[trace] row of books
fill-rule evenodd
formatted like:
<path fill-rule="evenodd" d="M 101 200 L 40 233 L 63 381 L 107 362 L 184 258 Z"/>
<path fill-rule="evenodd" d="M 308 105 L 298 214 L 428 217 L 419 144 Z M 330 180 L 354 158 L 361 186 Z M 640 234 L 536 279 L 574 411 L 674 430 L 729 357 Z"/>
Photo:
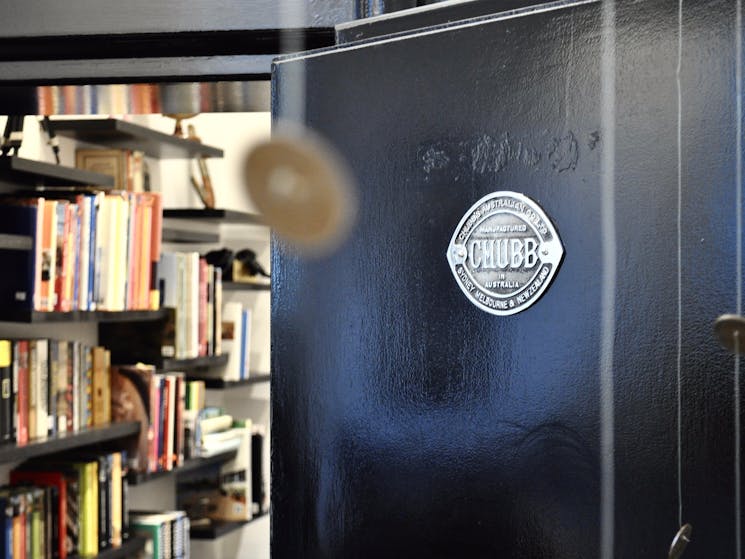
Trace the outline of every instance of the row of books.
<path fill-rule="evenodd" d="M 163 252 L 159 264 L 159 284 L 163 291 L 163 307 L 170 309 L 170 314 L 166 334 L 163 339 L 162 356 L 166 358 L 185 359 L 222 354 L 222 270 L 218 267 L 208 265 L 206 259 L 200 257 L 198 252 Z"/>
<path fill-rule="evenodd" d="M 153 114 L 161 114 L 182 112 L 184 97 L 191 99 L 194 112 L 244 112 L 246 105 L 246 99 L 253 99 L 255 94 L 252 90 L 254 82 L 232 81 L 221 82 L 142 84 L 63 85 L 53 85 L 37 86 L 36 91 L 38 108 L 35 114 L 62 115 L 79 115 L 98 114 L 102 115 Z"/>
<path fill-rule="evenodd" d="M 236 457 L 223 465 L 221 480 L 218 493 L 224 496 L 217 510 L 221 520 L 248 520 L 255 512 L 263 512 L 266 505 L 263 474 L 262 450 L 264 442 L 264 428 L 247 420 L 236 420 L 219 408 L 206 406 L 206 390 L 204 381 L 186 381 L 183 372 L 158 374 L 151 365 L 138 365 L 112 367 L 112 404 L 115 421 L 137 421 L 141 423 L 140 437 L 128 450 L 130 468 L 140 472 L 168 471 L 178 467 L 187 459 L 211 456 L 231 451 L 236 451 Z M 196 499 L 181 504 L 190 510 L 207 501 L 198 490 Z"/>
<path fill-rule="evenodd" d="M 183 373 L 157 374 L 154 366 L 141 364 L 113 367 L 111 373 L 111 395 L 114 421 L 138 421 L 141 425 L 139 438 L 129 447 L 130 466 L 134 471 L 150 473 L 160 471 L 169 471 L 183 464 L 185 457 L 184 421 L 185 403 L 188 384 Z"/>
<path fill-rule="evenodd" d="M 147 538 L 148 542 L 145 548 L 145 556 L 154 559 L 188 559 L 190 555 L 189 537 L 190 529 L 190 520 L 184 511 L 132 511 L 130 518 L 133 533 Z"/>
<path fill-rule="evenodd" d="M 122 452 L 102 453 L 75 452 L 75 455 L 62 455 L 26 463 L 10 473 L 10 485 L 0 489 L 0 559 L 66 559 L 73 556 L 94 557 L 103 550 L 120 547 L 129 534 L 128 506 L 127 501 L 126 460 Z"/>
<path fill-rule="evenodd" d="M 13 198 L 5 199 L 0 206 L 0 233 L 32 237 L 31 250 L 0 249 L 0 258 L 14 273 L 0 275 L 0 305 L 10 310 L 61 311 L 113 311 L 158 309 L 160 300 L 157 281 L 157 268 L 161 246 L 162 204 L 160 195 L 156 193 L 109 192 L 93 194 L 70 194 L 68 198 L 51 199 L 47 197 Z"/>
<path fill-rule="evenodd" d="M 25 445 L 30 440 L 39 439 L 111 423 L 110 353 L 103 346 L 90 347 L 80 342 L 48 339 L 33 339 L 29 340 L 0 340 L 0 442 Z"/>

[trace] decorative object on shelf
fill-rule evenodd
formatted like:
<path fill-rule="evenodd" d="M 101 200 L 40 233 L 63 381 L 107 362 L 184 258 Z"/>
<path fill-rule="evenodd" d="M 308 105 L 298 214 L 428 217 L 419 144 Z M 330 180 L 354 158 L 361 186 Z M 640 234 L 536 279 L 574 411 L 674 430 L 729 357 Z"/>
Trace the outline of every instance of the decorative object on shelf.
<path fill-rule="evenodd" d="M 206 208 L 215 208 L 215 199 L 211 179 L 206 162 L 206 157 L 202 155 L 197 155 L 195 159 L 197 163 L 201 177 L 201 185 L 192 172 L 190 177 L 191 183 Z M 188 127 L 188 134 L 187 139 L 201 144 L 201 138 L 196 135 L 195 127 L 191 123 Z"/>
<path fill-rule="evenodd" d="M 173 135 L 180 138 L 184 138 L 185 137 L 182 124 L 184 120 L 190 119 L 198 115 L 200 113 L 171 113 L 167 114 L 162 115 L 164 116 L 176 120 Z"/>
<path fill-rule="evenodd" d="M 355 221 L 357 212 L 357 197 L 353 177 L 345 162 L 332 146 L 310 131 L 280 124 L 270 140 L 256 146 L 248 155 L 245 165 L 245 180 L 250 196 L 270 227 L 281 237 L 295 247 L 308 253 L 325 253 L 333 250 L 346 239 Z"/>
<path fill-rule="evenodd" d="M 233 282 L 258 283 L 268 283 L 270 276 L 265 270 L 262 265 L 258 262 L 256 253 L 249 249 L 244 249 L 237 252 L 233 261 L 232 278 Z"/>
<path fill-rule="evenodd" d="M 2 140 L 1 152 L 2 156 L 17 156 L 23 140 L 23 135 L 24 115 L 9 115 L 6 122 L 6 125 Z"/>
<path fill-rule="evenodd" d="M 47 143 L 52 149 L 56 164 L 60 165 L 60 155 L 59 140 L 56 135 L 54 128 L 49 116 L 44 116 L 41 122 L 42 130 L 47 134 Z"/>
<path fill-rule="evenodd" d="M 243 283 L 259 285 L 268 285 L 270 276 L 266 271 L 262 265 L 257 259 L 257 255 L 252 249 L 243 249 L 234 254 L 232 250 L 226 248 L 208 252 L 205 256 L 208 263 L 222 269 L 223 277 L 235 283 Z"/>

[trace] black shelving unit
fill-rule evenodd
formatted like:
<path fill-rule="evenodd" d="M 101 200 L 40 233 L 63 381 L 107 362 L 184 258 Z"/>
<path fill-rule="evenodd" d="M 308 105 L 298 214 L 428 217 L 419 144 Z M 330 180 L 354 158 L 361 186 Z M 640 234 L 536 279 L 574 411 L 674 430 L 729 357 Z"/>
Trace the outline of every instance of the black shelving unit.
<path fill-rule="evenodd" d="M 188 359 L 164 359 L 160 368 L 162 372 L 175 371 L 190 371 L 215 367 L 227 364 L 229 356 L 228 352 L 220 355 L 207 356 Z"/>
<path fill-rule="evenodd" d="M 233 522 L 223 521 L 213 521 L 207 526 L 192 526 L 190 530 L 190 538 L 197 540 L 214 540 L 239 529 L 266 516 L 268 512 L 254 516 L 250 521 L 237 521 Z"/>
<path fill-rule="evenodd" d="M 271 378 L 270 374 L 263 373 L 261 374 L 252 374 L 248 379 L 238 380 L 227 380 L 219 378 L 212 378 L 205 376 L 187 374 L 187 379 L 190 381 L 204 381 L 207 389 L 218 389 L 216 390 L 228 389 L 241 386 L 246 386 L 265 382 L 269 382 Z"/>
<path fill-rule="evenodd" d="M 109 118 L 105 119 L 54 120 L 54 129 L 57 135 L 68 137 L 79 141 L 121 149 L 141 150 L 148 156 L 160 159 L 185 159 L 201 156 L 206 157 L 221 158 L 224 154 L 223 150 L 197 142 L 156 131 L 146 127 L 118 119 Z"/>
<path fill-rule="evenodd" d="M 216 233 L 188 230 L 176 229 L 168 227 L 164 227 L 162 231 L 162 241 L 168 243 L 193 244 L 209 244 L 218 243 L 220 240 L 220 235 Z"/>
<path fill-rule="evenodd" d="M 62 312 L 46 312 L 5 309 L 0 309 L 0 322 L 36 323 L 77 322 L 128 322 L 158 320 L 165 316 L 165 311 L 161 310 L 151 311 L 84 311 Z"/>
<path fill-rule="evenodd" d="M 122 543 L 121 547 L 106 549 L 94 557 L 97 559 L 128 559 L 134 556 L 145 548 L 148 539 L 141 537 L 130 537 Z M 69 559 L 81 559 L 77 556 L 73 556 Z"/>
<path fill-rule="evenodd" d="M 70 167 L 22 158 L 14 156 L 0 157 L 0 183 L 6 189 L 18 190 L 23 188 L 50 187 L 69 187 L 92 186 L 111 189 L 114 185 L 114 178 L 110 176 Z"/>
<path fill-rule="evenodd" d="M 208 208 L 201 209 L 193 208 L 171 208 L 169 209 L 164 209 L 163 218 L 169 219 L 191 220 L 208 223 L 213 222 L 229 224 L 246 224 L 263 225 L 264 222 L 260 215 L 243 212 L 233 210 Z"/>
<path fill-rule="evenodd" d="M 182 466 L 169 471 L 162 471 L 149 473 L 135 472 L 130 472 L 127 479 L 130 485 L 139 485 L 157 479 L 173 475 L 177 476 L 183 474 L 226 462 L 232 459 L 236 456 L 237 451 L 232 450 L 226 452 L 220 453 L 213 456 L 185 460 Z"/>
<path fill-rule="evenodd" d="M 137 435 L 140 429 L 140 422 L 122 422 L 100 427 L 95 427 L 74 433 L 60 435 L 52 438 L 33 440 L 22 446 L 17 446 L 15 443 L 0 445 L 0 463 L 9 463 L 22 461 L 49 454 L 129 437 Z"/>
<path fill-rule="evenodd" d="M 227 282 L 223 281 L 222 285 L 223 291 L 271 291 L 271 284 L 264 284 L 237 282 Z"/>

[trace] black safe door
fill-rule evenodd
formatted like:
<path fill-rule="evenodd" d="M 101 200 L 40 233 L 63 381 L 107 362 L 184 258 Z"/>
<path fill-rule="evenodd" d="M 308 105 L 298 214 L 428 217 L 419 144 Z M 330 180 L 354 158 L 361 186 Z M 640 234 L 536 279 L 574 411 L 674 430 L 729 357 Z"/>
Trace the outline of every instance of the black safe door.
<path fill-rule="evenodd" d="M 681 26 L 677 2 L 617 2 L 612 30 L 601 2 L 559 3 L 530 12 L 488 17 L 285 59 L 274 72 L 274 117 L 297 120 L 298 109 L 289 103 L 303 67 L 307 83 L 303 121 L 334 144 L 351 165 L 359 182 L 360 214 L 350 240 L 326 259 L 300 259 L 278 241 L 273 246 L 272 354 L 272 551 L 274 557 L 454 557 L 575 559 L 601 556 L 601 398 L 602 294 L 609 277 L 604 197 L 612 189 L 615 270 L 612 335 L 614 549 L 616 558 L 663 558 L 678 527 L 679 480 L 684 520 L 695 528 L 685 559 L 735 556 L 734 359 L 714 340 L 713 324 L 718 315 L 736 310 L 737 202 L 736 1 L 684 2 Z M 537 201 L 556 226 L 566 254 L 554 282 L 539 301 L 522 313 L 501 318 L 476 309 L 457 285 L 446 260 L 447 245 L 461 217 L 482 196 L 500 190 L 519 192 Z M 681 457 L 678 461 L 678 394 L 681 395 Z M 612 106 L 602 83 L 614 76 Z"/>

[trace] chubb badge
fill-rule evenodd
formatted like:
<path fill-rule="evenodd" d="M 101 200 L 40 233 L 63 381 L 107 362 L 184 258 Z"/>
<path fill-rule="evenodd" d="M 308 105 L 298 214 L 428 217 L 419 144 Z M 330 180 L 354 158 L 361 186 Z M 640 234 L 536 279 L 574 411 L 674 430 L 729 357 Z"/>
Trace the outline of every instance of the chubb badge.
<path fill-rule="evenodd" d="M 536 302 L 546 290 L 556 274 L 564 254 L 564 249 L 554 226 L 538 204 L 522 194 L 506 191 L 501 191 L 487 195 L 472 206 L 458 224 L 447 251 L 447 258 L 458 285 L 472 303 L 486 312 L 503 316 L 515 314 L 525 310 Z"/>

